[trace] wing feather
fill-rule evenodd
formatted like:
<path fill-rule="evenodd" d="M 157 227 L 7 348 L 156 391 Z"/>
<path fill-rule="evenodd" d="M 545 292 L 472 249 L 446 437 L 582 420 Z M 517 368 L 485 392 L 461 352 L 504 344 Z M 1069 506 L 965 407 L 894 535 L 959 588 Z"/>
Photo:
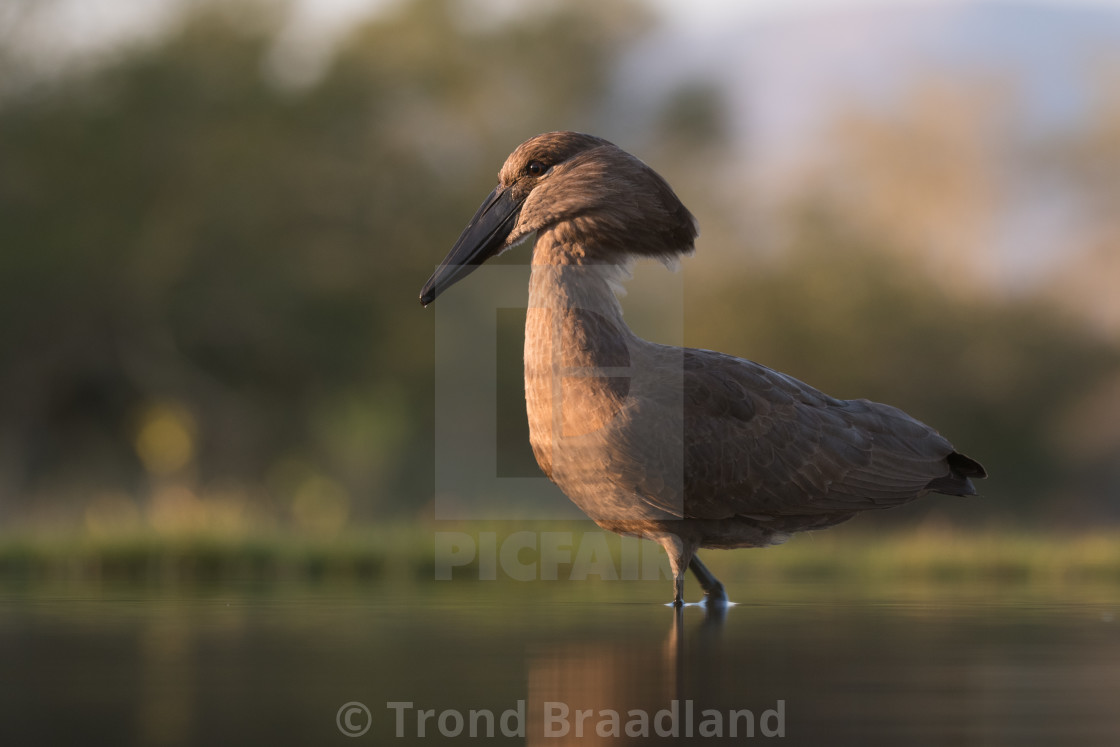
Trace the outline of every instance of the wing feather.
<path fill-rule="evenodd" d="M 793 378 L 749 361 L 706 350 L 684 351 L 684 516 L 717 520 L 731 516 L 801 516 L 889 507 L 914 500 L 953 474 L 947 458 L 955 453 L 951 444 L 932 429 L 893 407 L 864 400 L 845 401 L 832 398 Z"/>

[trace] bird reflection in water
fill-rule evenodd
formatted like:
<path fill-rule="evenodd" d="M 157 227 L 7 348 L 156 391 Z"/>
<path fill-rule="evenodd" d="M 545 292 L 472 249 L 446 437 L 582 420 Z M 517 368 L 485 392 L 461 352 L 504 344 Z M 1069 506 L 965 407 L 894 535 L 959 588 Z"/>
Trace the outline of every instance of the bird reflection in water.
<path fill-rule="evenodd" d="M 557 644 L 531 653 L 528 660 L 527 735 L 529 744 L 567 745 L 636 744 L 675 738 L 731 737 L 733 720 L 737 738 L 777 728 L 774 713 L 766 724 L 762 717 L 775 702 L 731 703 L 720 685 L 728 675 L 722 635 L 731 604 L 700 604 L 675 607 L 665 637 L 621 643 L 615 638 Z"/>

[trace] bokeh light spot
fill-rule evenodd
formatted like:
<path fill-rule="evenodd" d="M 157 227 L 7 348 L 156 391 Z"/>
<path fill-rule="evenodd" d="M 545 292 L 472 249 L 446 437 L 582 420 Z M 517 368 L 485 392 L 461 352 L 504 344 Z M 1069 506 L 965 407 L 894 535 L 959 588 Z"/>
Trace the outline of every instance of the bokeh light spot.
<path fill-rule="evenodd" d="M 181 470 L 192 461 L 195 451 L 195 428 L 194 419 L 186 409 L 178 405 L 161 404 L 150 407 L 144 414 L 135 442 L 135 448 L 148 473 L 155 475 L 169 475 Z"/>

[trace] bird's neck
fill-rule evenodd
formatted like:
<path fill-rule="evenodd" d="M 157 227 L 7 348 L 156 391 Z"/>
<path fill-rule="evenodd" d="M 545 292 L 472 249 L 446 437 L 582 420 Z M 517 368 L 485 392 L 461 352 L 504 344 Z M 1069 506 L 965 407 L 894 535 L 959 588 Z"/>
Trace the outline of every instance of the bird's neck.
<path fill-rule="evenodd" d="M 562 244 L 550 233 L 540 235 L 534 249 L 526 324 L 525 355 L 525 386 L 531 441 L 541 468 L 551 476 L 551 453 L 563 439 L 589 433 L 606 424 L 619 411 L 628 393 L 632 355 L 643 342 L 626 326 L 615 290 L 628 274 L 628 266 L 585 263 L 586 253 L 578 245 Z"/>
<path fill-rule="evenodd" d="M 618 301 L 618 294 L 622 289 L 622 283 L 629 278 L 629 260 L 616 264 L 587 261 L 587 253 L 580 245 L 559 243 L 550 233 L 542 235 L 533 248 L 532 276 L 529 282 L 529 307 L 533 308 L 589 311 L 614 323 L 619 328 L 629 332 L 623 320 L 623 310 Z"/>
<path fill-rule="evenodd" d="M 559 361 L 565 366 L 619 366 L 620 352 L 637 339 L 625 323 L 618 295 L 622 282 L 630 276 L 629 261 L 616 264 L 591 263 L 586 261 L 587 253 L 579 245 L 561 243 L 551 232 L 542 235 L 534 248 L 530 282 L 526 334 L 526 363 L 531 358 L 538 362 Z M 547 341 L 548 348 L 540 347 Z"/>

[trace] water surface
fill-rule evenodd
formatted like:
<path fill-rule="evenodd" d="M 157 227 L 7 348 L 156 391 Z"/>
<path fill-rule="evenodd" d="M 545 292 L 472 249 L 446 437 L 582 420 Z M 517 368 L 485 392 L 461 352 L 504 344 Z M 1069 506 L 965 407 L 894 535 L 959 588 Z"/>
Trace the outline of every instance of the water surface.
<path fill-rule="evenodd" d="M 0 589 L 0 744 L 395 744 L 449 742 L 440 729 L 469 742 L 470 722 L 510 744 L 720 743 L 699 733 L 702 712 L 708 711 L 709 733 L 719 719 L 726 742 L 732 712 L 737 712 L 738 741 L 795 745 L 1120 745 L 1120 591 L 1110 588 L 926 593 L 899 587 L 866 594 L 816 583 L 751 590 L 752 598 L 719 615 L 691 606 L 677 614 L 631 584 L 547 584 L 429 582 L 415 587 L 397 584 L 291 589 L 29 591 Z M 647 739 L 596 735 L 640 726 L 641 713 L 648 717 Z M 582 739 L 575 739 L 576 711 L 585 710 Z M 432 710 L 420 737 L 417 711 Z M 502 713 L 507 726 L 516 736 L 502 737 Z"/>

